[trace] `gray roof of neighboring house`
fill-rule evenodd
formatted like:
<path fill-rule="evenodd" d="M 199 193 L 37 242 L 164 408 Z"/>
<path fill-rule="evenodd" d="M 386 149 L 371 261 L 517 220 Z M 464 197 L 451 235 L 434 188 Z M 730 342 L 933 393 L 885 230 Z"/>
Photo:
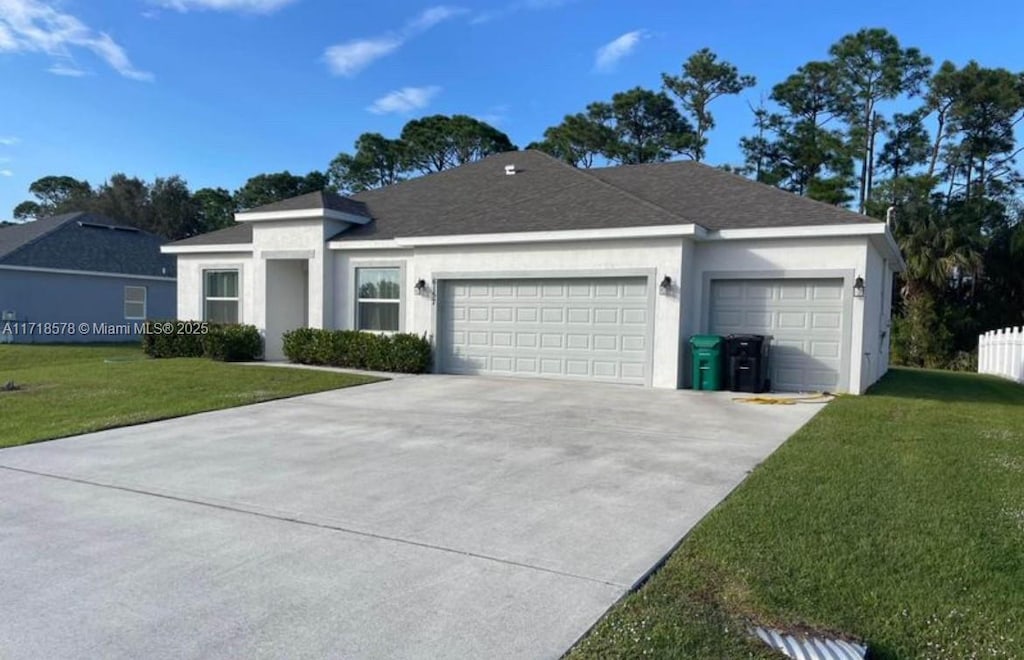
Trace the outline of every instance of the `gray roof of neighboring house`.
<path fill-rule="evenodd" d="M 160 254 L 160 246 L 166 242 L 163 238 L 98 215 L 86 213 L 71 213 L 0 228 L 0 265 L 138 275 L 175 277 L 175 261 L 173 256 Z"/>
<path fill-rule="evenodd" d="M 317 191 L 246 210 L 244 213 L 260 213 L 299 210 L 309 210 L 326 209 L 366 217 L 371 217 L 364 204 L 352 198 L 343 196 L 327 191 Z"/>
<path fill-rule="evenodd" d="M 360 204 L 374 221 L 347 229 L 332 240 L 388 239 L 402 237 L 635 227 L 695 223 L 712 230 L 841 224 L 873 222 L 872 218 L 798 196 L 700 163 L 686 161 L 579 170 L 536 150 L 501 153 L 466 165 L 353 195 L 349 200 Z M 210 245 L 251 241 L 251 228 L 235 228 L 180 241 L 177 245 Z M 316 201 L 315 193 L 254 210 L 294 210 Z M 505 175 L 505 165 L 516 165 L 516 175 Z M 324 198 L 348 199 L 325 193 Z"/>

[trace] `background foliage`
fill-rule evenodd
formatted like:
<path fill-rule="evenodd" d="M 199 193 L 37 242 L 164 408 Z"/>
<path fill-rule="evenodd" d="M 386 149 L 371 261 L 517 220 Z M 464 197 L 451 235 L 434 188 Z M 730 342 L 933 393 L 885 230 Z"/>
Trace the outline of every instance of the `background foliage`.
<path fill-rule="evenodd" d="M 751 104 L 751 132 L 738 143 L 743 162 L 719 166 L 764 183 L 829 204 L 845 206 L 878 219 L 894 218 L 893 231 L 909 265 L 897 283 L 892 355 L 898 363 L 935 367 L 969 368 L 979 331 L 1024 323 L 1024 179 L 1016 167 L 1019 127 L 1024 116 L 1024 74 L 971 61 L 963 64 L 936 60 L 881 28 L 868 28 L 840 37 L 819 59 L 802 64 L 791 75 L 761 90 L 759 103 Z M 191 191 L 179 175 L 147 181 L 117 173 L 97 186 L 66 176 L 45 176 L 28 188 L 34 198 L 15 207 L 15 218 L 26 219 L 79 210 L 96 211 L 174 240 L 229 226 L 234 212 L 324 188 L 350 194 L 395 183 L 516 148 L 505 133 L 477 119 L 459 114 L 427 116 L 409 121 L 395 138 L 366 132 L 357 139 L 352 152 L 340 152 L 323 170 L 297 176 L 287 171 L 255 175 L 234 193 L 220 187 Z M 703 160 L 715 121 L 713 107 L 717 99 L 757 87 L 758 81 L 704 47 L 685 60 L 678 73 L 662 73 L 663 90 L 632 87 L 570 114 L 529 145 L 577 167 L 656 162 L 679 158 Z"/>

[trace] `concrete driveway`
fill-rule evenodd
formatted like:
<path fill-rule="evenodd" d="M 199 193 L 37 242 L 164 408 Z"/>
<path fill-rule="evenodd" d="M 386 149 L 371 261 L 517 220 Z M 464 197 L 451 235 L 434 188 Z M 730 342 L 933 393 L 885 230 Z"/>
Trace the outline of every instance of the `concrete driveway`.
<path fill-rule="evenodd" d="M 0 655 L 6 658 L 336 657 L 369 658 L 558 657 L 761 461 L 817 412 L 820 405 L 758 406 L 733 402 L 731 395 L 524 380 L 426 375 L 0 451 Z"/>

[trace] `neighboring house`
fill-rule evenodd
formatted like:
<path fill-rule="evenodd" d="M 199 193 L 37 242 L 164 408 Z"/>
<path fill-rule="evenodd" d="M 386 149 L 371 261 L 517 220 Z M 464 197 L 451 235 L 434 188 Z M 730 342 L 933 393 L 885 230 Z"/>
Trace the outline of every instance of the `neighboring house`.
<path fill-rule="evenodd" d="M 249 322 L 265 330 L 268 359 L 282 358 L 282 332 L 301 326 L 426 334 L 435 346 L 435 369 L 442 373 L 528 376 L 617 382 L 671 388 L 689 385 L 689 337 L 700 332 L 773 334 L 771 378 L 775 389 L 861 393 L 887 370 L 892 274 L 905 266 L 886 224 L 690 161 L 577 170 L 535 150 L 500 154 L 464 166 L 348 197 L 318 192 L 236 214 L 237 226 L 170 244 L 162 249 L 178 257 L 178 318 Z"/>
<path fill-rule="evenodd" d="M 165 239 L 95 214 L 71 213 L 0 228 L 0 342 L 31 343 L 62 342 L 127 341 L 137 334 L 137 325 L 146 319 L 175 318 L 175 260 L 159 251 Z"/>

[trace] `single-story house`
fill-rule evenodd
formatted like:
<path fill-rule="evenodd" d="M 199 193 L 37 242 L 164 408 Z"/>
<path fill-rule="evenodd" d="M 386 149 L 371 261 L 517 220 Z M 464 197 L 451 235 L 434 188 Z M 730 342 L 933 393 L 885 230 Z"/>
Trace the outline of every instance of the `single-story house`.
<path fill-rule="evenodd" d="M 178 318 L 252 323 L 265 332 L 267 359 L 282 358 L 282 332 L 301 326 L 422 334 L 433 342 L 437 372 L 591 380 L 669 388 L 689 386 L 689 337 L 703 333 L 751 333 L 772 335 L 771 380 L 776 390 L 861 393 L 887 370 L 893 274 L 905 266 L 887 224 L 694 162 L 676 162 L 578 170 L 535 150 L 498 154 L 467 165 L 346 197 L 320 191 L 238 213 L 236 226 L 166 245 L 163 250 L 178 257 Z"/>
<path fill-rule="evenodd" d="M 99 215 L 80 212 L 48 217 L 0 228 L 0 342 L 31 343 L 129 341 L 138 334 L 139 326 L 146 319 L 175 317 L 175 258 L 161 253 L 163 238 Z"/>

